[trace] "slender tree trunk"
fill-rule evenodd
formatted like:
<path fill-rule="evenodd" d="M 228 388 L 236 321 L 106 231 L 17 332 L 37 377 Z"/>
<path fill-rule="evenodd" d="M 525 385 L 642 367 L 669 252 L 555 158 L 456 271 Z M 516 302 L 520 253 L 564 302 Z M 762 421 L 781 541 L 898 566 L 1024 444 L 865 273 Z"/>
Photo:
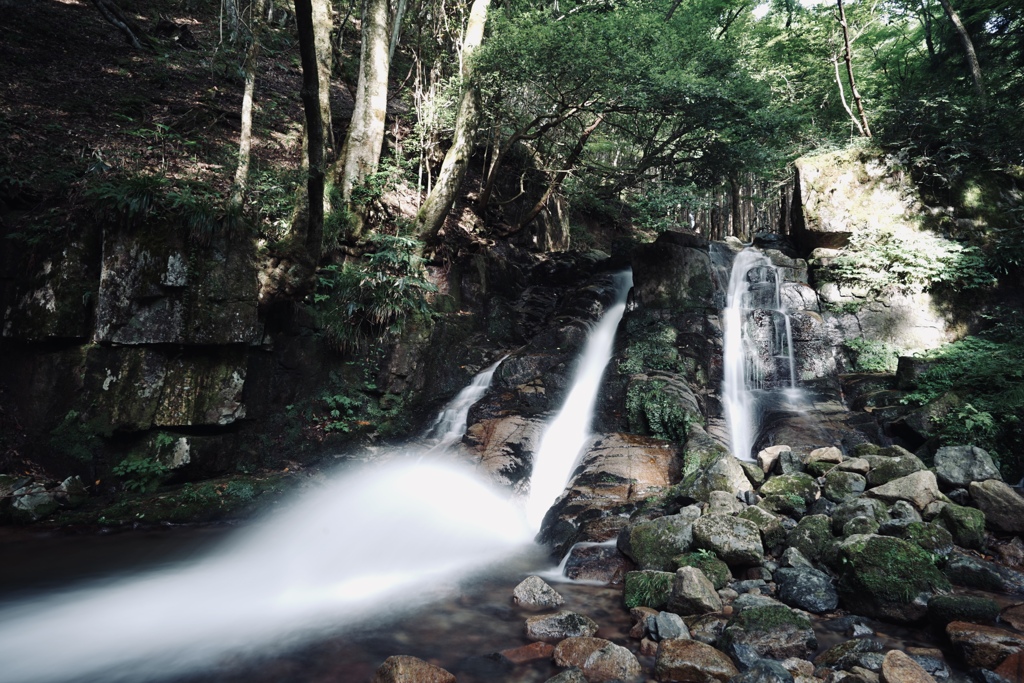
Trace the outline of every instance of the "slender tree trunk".
<path fill-rule="evenodd" d="M 339 164 L 341 168 L 338 182 L 344 200 L 352 212 L 354 221 L 351 236 L 358 237 L 363 231 L 363 221 L 359 212 L 351 204 L 353 188 L 364 182 L 366 178 L 377 171 L 384 139 L 389 69 L 389 9 L 387 0 L 366 0 L 362 24 L 362 39 L 359 76 L 355 98 L 353 114 Z"/>
<path fill-rule="evenodd" d="M 594 122 L 584 129 L 573 149 L 567 157 L 562 169 L 555 174 L 543 195 L 534 206 L 522 219 L 516 229 L 517 232 L 527 225 L 538 216 L 553 195 L 560 187 L 562 183 L 576 165 L 582 153 L 589 138 L 602 122 L 604 114 L 597 116 Z"/>
<path fill-rule="evenodd" d="M 228 42 L 233 44 L 237 41 L 240 32 L 241 20 L 238 5 L 238 0 L 222 0 L 222 5 L 228 29 Z"/>
<path fill-rule="evenodd" d="M 862 123 L 853 112 L 847 102 L 842 82 L 838 64 L 838 57 L 834 56 L 832 58 L 837 86 L 839 91 L 840 100 L 843 107 L 851 119 L 853 123 L 857 128 L 860 135 L 865 137 L 865 132 Z"/>
<path fill-rule="evenodd" d="M 744 229 L 741 214 L 741 204 L 740 185 L 738 181 L 735 177 L 730 177 L 729 182 L 731 195 L 731 213 L 732 235 L 743 241 L 744 235 Z"/>
<path fill-rule="evenodd" d="M 398 0 L 398 4 L 394 14 L 392 25 L 392 30 L 388 54 L 389 62 L 393 60 L 394 56 L 401 34 L 401 30 L 404 13 L 407 5 L 407 0 Z"/>
<path fill-rule="evenodd" d="M 872 135 L 866 116 L 861 97 L 856 86 L 852 65 L 852 51 L 848 25 L 842 0 L 837 0 L 838 13 L 838 17 L 842 30 L 844 45 L 844 58 L 852 96 L 856 105 L 863 133 L 863 135 L 870 138 Z"/>
<path fill-rule="evenodd" d="M 301 96 L 304 108 L 308 143 L 308 165 L 307 186 L 308 210 L 305 222 L 305 233 L 303 242 L 308 262 L 313 268 L 318 263 L 322 246 L 323 225 L 324 161 L 323 155 L 324 139 L 319 90 L 318 62 L 312 4 L 310 0 L 294 0 L 299 39 L 300 59 L 302 66 L 302 87 Z"/>
<path fill-rule="evenodd" d="M 956 32 L 960 39 L 968 65 L 976 94 L 983 102 L 986 97 L 980 65 L 971 39 L 958 14 L 953 7 L 950 0 L 939 0 L 947 16 L 955 27 Z"/>
<path fill-rule="evenodd" d="M 256 75 L 256 69 L 260 48 L 260 30 L 264 21 L 263 14 L 268 0 L 254 0 L 251 19 L 251 41 L 248 48 L 245 61 L 245 82 L 241 115 L 241 128 L 238 161 L 229 205 L 235 208 L 242 206 L 247 188 L 251 153 L 252 123 L 252 112 Z"/>
<path fill-rule="evenodd" d="M 313 19 L 317 59 L 317 68 L 319 91 L 319 105 L 324 134 L 323 138 L 325 157 L 334 147 L 333 125 L 330 104 L 330 87 L 333 62 L 333 54 L 330 40 L 333 23 L 330 0 L 312 0 Z"/>
<path fill-rule="evenodd" d="M 471 54 L 481 45 L 490 0 L 474 0 L 463 39 L 462 76 L 464 91 L 456 121 L 452 145 L 447 152 L 435 184 L 417 214 L 417 233 L 425 240 L 432 240 L 436 237 L 453 205 L 458 190 L 464 180 L 470 157 L 474 148 L 480 117 L 480 95 L 473 81 Z"/>

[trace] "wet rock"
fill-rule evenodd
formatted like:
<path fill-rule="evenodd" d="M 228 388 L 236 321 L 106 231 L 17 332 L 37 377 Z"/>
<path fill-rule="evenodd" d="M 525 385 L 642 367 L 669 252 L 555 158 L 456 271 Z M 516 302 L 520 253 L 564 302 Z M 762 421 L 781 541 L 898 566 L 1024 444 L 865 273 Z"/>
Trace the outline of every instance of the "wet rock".
<path fill-rule="evenodd" d="M 1010 655 L 1024 650 L 1024 636 L 999 628 L 964 622 L 951 622 L 946 627 L 946 633 L 969 666 L 994 670 Z"/>
<path fill-rule="evenodd" d="M 880 653 L 883 649 L 882 643 L 872 638 L 857 638 L 840 643 L 819 654 L 814 660 L 814 666 L 835 669 L 845 669 L 856 665 L 862 655 L 866 653 Z"/>
<path fill-rule="evenodd" d="M 595 652 L 613 643 L 609 640 L 595 637 L 570 637 L 559 642 L 553 649 L 552 658 L 557 667 L 574 667 L 582 669 L 588 658 Z"/>
<path fill-rule="evenodd" d="M 759 451 L 756 457 L 758 463 L 761 467 L 763 472 L 767 473 L 773 471 L 775 464 L 783 452 L 792 452 L 788 445 L 779 445 L 766 448 Z"/>
<path fill-rule="evenodd" d="M 586 678 L 589 683 L 603 683 L 613 681 L 627 683 L 640 680 L 642 673 L 642 668 L 635 655 L 624 647 L 610 643 L 591 654 L 581 668 Z"/>
<path fill-rule="evenodd" d="M 645 308 L 685 309 L 714 307 L 714 278 L 707 240 L 698 236 L 677 232 L 663 232 L 653 243 L 633 249 L 634 299 Z"/>
<path fill-rule="evenodd" d="M 698 641 L 677 639 L 664 641 L 659 645 L 655 664 L 655 680 L 662 681 L 709 683 L 715 681 L 726 682 L 739 673 L 732 661 L 722 652 L 711 646 Z"/>
<path fill-rule="evenodd" d="M 706 515 L 695 521 L 692 528 L 694 546 L 713 552 L 723 561 L 731 566 L 746 566 L 759 565 L 764 559 L 764 550 L 759 529 L 756 524 L 743 518 L 720 515 Z"/>
<path fill-rule="evenodd" d="M 527 483 L 533 454 L 538 449 L 544 428 L 544 420 L 515 415 L 481 420 L 469 426 L 463 439 L 471 458 L 477 463 L 477 467 L 499 486 L 511 488 L 516 491 L 524 489 Z"/>
<path fill-rule="evenodd" d="M 503 650 L 498 653 L 503 658 L 516 665 L 534 661 L 545 660 L 550 660 L 554 654 L 555 647 L 549 643 L 539 642 L 534 642 L 527 645 L 511 649 Z"/>
<path fill-rule="evenodd" d="M 718 642 L 728 622 L 728 617 L 721 614 L 709 614 L 701 616 L 687 617 L 686 621 L 690 632 L 691 639 L 700 641 L 706 644 L 713 645 Z"/>
<path fill-rule="evenodd" d="M 999 480 L 992 479 L 982 482 L 971 482 L 969 489 L 972 497 L 985 516 L 987 523 L 994 528 L 1011 533 L 1024 533 L 1024 499 L 1011 487 Z"/>
<path fill-rule="evenodd" d="M 773 470 L 778 474 L 786 475 L 804 472 L 806 465 L 803 457 L 791 450 L 781 452 L 774 466 Z"/>
<path fill-rule="evenodd" d="M 739 461 L 739 464 L 751 485 L 755 488 L 759 487 L 765 482 L 765 473 L 758 464 L 745 461 Z"/>
<path fill-rule="evenodd" d="M 701 502 L 708 502 L 711 491 L 724 491 L 733 495 L 740 494 L 753 489 L 738 461 L 725 448 L 715 441 L 698 425 L 691 425 L 684 449 L 683 477 L 679 485 L 679 492 Z"/>
<path fill-rule="evenodd" d="M 545 609 L 555 608 L 565 603 L 561 595 L 542 579 L 537 576 L 529 576 L 516 586 L 513 591 L 513 602 L 519 605 Z"/>
<path fill-rule="evenodd" d="M 374 677 L 374 683 L 455 683 L 456 677 L 447 671 L 415 657 L 403 655 L 388 657 L 377 670 Z"/>
<path fill-rule="evenodd" d="M 954 621 L 958 621 L 985 624 L 993 624 L 1000 613 L 998 604 L 990 598 L 965 595 L 934 595 L 928 602 L 928 619 L 931 624 L 944 625 Z"/>
<path fill-rule="evenodd" d="M 700 512 L 696 505 L 681 509 L 678 514 L 665 516 L 626 527 L 619 536 L 617 546 L 622 553 L 631 559 L 642 569 L 669 571 L 675 569 L 674 558 L 690 549 L 693 541 L 693 524 L 699 518 Z"/>
<path fill-rule="evenodd" d="M 934 458 L 934 471 L 939 482 L 947 487 L 967 487 L 973 482 L 994 479 L 1001 480 L 1002 478 L 990 455 L 983 449 L 973 446 L 949 446 L 939 448 L 936 452 Z"/>
<path fill-rule="evenodd" d="M 873 520 L 879 525 L 888 520 L 888 511 L 886 505 L 879 500 L 861 497 L 839 505 L 832 515 L 832 524 L 833 532 L 837 534 L 844 533 L 844 528 L 848 522 L 856 517 L 866 517 Z"/>
<path fill-rule="evenodd" d="M 763 547 L 771 549 L 781 545 L 785 540 L 787 532 L 779 516 L 759 506 L 750 506 L 737 515 L 741 518 L 753 522 L 757 527 L 761 535 Z"/>
<path fill-rule="evenodd" d="M 768 480 L 761 488 L 759 492 L 764 496 L 771 496 L 775 495 L 787 497 L 793 496 L 801 499 L 805 505 L 810 505 L 819 496 L 820 490 L 816 481 L 809 475 L 802 473 L 776 476 Z"/>
<path fill-rule="evenodd" d="M 722 491 L 712 491 L 709 496 L 708 505 L 706 513 L 709 515 L 735 515 L 742 511 L 746 506 L 737 499 L 735 495 Z"/>
<path fill-rule="evenodd" d="M 1017 652 L 1010 655 L 995 669 L 994 673 L 1001 676 L 1007 680 L 1019 682 L 1024 680 L 1024 652 Z"/>
<path fill-rule="evenodd" d="M 59 508 L 56 492 L 48 491 L 43 483 L 28 480 L 29 482 L 10 492 L 9 514 L 14 521 L 26 523 L 38 521 L 47 517 Z"/>
<path fill-rule="evenodd" d="M 899 528 L 897 536 L 909 541 L 921 548 L 939 557 L 944 558 L 950 554 L 954 548 L 952 536 L 947 530 L 935 524 L 919 522 L 913 522 Z"/>
<path fill-rule="evenodd" d="M 639 640 L 645 638 L 648 633 L 647 623 L 649 618 L 658 616 L 659 610 L 644 606 L 630 607 L 630 615 L 634 622 L 629 634 L 631 638 Z"/>
<path fill-rule="evenodd" d="M 774 661 L 761 659 L 757 661 L 748 669 L 743 673 L 731 680 L 731 683 L 794 683 L 794 677 L 781 663 Z"/>
<path fill-rule="evenodd" d="M 676 573 L 668 603 L 668 610 L 681 615 L 703 614 L 721 611 L 723 604 L 713 585 L 701 571 L 694 567 L 681 567 Z"/>
<path fill-rule="evenodd" d="M 835 468 L 840 471 L 852 472 L 864 476 L 870 471 L 871 465 L 866 459 L 858 457 L 850 458 L 846 459 Z"/>
<path fill-rule="evenodd" d="M 575 581 L 599 581 L 607 584 L 618 585 L 623 583 L 625 575 L 634 565 L 614 547 L 598 545 L 599 546 L 574 546 L 566 560 L 564 568 L 564 575 L 568 578 Z"/>
<path fill-rule="evenodd" d="M 690 566 L 700 569 L 711 582 L 716 590 L 721 590 L 733 577 L 727 564 L 709 552 L 697 552 L 680 555 L 676 560 L 679 567 Z"/>
<path fill-rule="evenodd" d="M 770 604 L 762 606 L 744 609 L 732 618 L 723 633 L 720 645 L 727 650 L 730 645 L 743 644 L 755 650 L 759 656 L 780 659 L 788 657 L 804 657 L 817 649 L 817 642 L 810 620 L 805 616 L 781 604 Z"/>
<path fill-rule="evenodd" d="M 795 568 L 805 567 L 808 568 L 813 568 L 812 562 L 807 558 L 796 548 L 787 548 L 780 559 L 782 567 Z"/>
<path fill-rule="evenodd" d="M 654 640 L 658 641 L 678 638 L 689 639 L 690 635 L 689 631 L 684 621 L 678 614 L 663 611 L 648 618 L 648 630 Z"/>
<path fill-rule="evenodd" d="M 867 475 L 868 486 L 873 488 L 916 472 L 926 470 L 926 465 L 918 458 L 911 454 L 904 456 L 893 457 L 881 456 L 864 456 L 871 464 L 871 469 Z"/>
<path fill-rule="evenodd" d="M 901 500 L 892 504 L 889 509 L 890 522 L 901 524 L 907 524 L 915 522 L 919 523 L 922 522 L 922 515 L 911 505 L 905 501 Z"/>
<path fill-rule="evenodd" d="M 841 542 L 838 547 L 840 560 L 837 564 L 839 573 L 838 591 L 845 607 L 858 614 L 901 622 L 915 621 L 925 616 L 928 596 L 935 591 L 948 589 L 949 583 L 934 565 L 929 554 L 913 544 L 898 538 L 873 535 L 855 535 Z"/>
<path fill-rule="evenodd" d="M 831 521 L 826 515 L 810 515 L 801 519 L 795 528 L 791 530 L 787 536 L 786 546 L 799 550 L 802 555 L 813 562 L 822 558 L 832 545 L 833 537 L 831 530 Z"/>
<path fill-rule="evenodd" d="M 954 552 L 947 560 L 942 570 L 953 583 L 966 587 L 1012 594 L 1024 595 L 1024 573 L 1000 565 L 996 563 L 958 552 Z"/>
<path fill-rule="evenodd" d="M 966 548 L 975 549 L 981 549 L 985 541 L 985 517 L 982 511 L 974 508 L 952 504 L 944 504 L 933 519 L 949 531 L 956 545 Z"/>
<path fill-rule="evenodd" d="M 834 469 L 825 475 L 825 481 L 822 492 L 826 498 L 836 503 L 840 504 L 860 496 L 866 488 L 866 480 L 864 476 L 856 473 Z"/>
<path fill-rule="evenodd" d="M 772 494 L 764 496 L 756 505 L 777 515 L 794 519 L 798 519 L 804 515 L 808 511 L 808 506 L 800 496 L 792 495 Z"/>
<path fill-rule="evenodd" d="M 1024 604 L 1019 604 L 1010 606 L 1004 609 L 1000 616 L 1001 620 L 1009 624 L 1014 628 L 1020 631 L 1024 631 Z"/>
<path fill-rule="evenodd" d="M 598 631 L 598 625 L 591 618 L 569 611 L 561 611 L 554 614 L 533 616 L 526 619 L 526 635 L 530 640 L 550 641 L 556 641 L 575 636 L 592 636 Z"/>
<path fill-rule="evenodd" d="M 844 461 L 843 455 L 839 448 L 833 446 L 829 447 L 825 447 L 813 450 L 808 455 L 807 462 L 823 462 L 839 464 Z"/>
<path fill-rule="evenodd" d="M 802 568 L 780 568 L 775 574 L 775 578 L 778 585 L 778 597 L 787 605 L 818 614 L 834 610 L 838 604 L 838 594 L 827 574 L 812 568 L 800 567 Z"/>
<path fill-rule="evenodd" d="M 674 573 L 649 570 L 629 572 L 625 575 L 624 588 L 624 600 L 627 607 L 646 607 L 654 609 L 664 608 L 668 603 L 675 577 Z"/>
<path fill-rule="evenodd" d="M 547 680 L 546 683 L 589 683 L 581 670 L 577 668 L 571 668 Z"/>
<path fill-rule="evenodd" d="M 928 504 L 940 498 L 940 494 L 934 473 L 925 470 L 915 472 L 909 475 L 894 479 L 882 485 L 868 490 L 864 495 L 892 503 L 898 500 L 904 500 L 912 504 L 919 510 L 924 510 Z M 1024 507 L 1024 499 L 1021 506 Z"/>

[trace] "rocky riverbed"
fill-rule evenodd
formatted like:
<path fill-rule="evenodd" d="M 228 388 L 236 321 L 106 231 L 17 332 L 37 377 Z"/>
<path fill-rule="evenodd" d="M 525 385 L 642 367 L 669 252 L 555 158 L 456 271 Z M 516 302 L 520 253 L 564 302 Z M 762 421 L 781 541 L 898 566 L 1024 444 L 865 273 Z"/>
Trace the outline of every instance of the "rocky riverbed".
<path fill-rule="evenodd" d="M 937 681 L 1001 683 L 1024 680 L 1024 545 L 1018 535 L 1024 525 L 1024 498 L 1002 481 L 987 452 L 970 446 L 939 449 L 930 465 L 902 448 L 862 444 L 846 455 L 835 447 L 820 448 L 802 456 L 782 445 L 760 451 L 756 463 L 741 463 L 709 441 L 703 451 L 689 446 L 685 458 L 656 457 L 663 443 L 618 443 L 620 458 L 609 452 L 610 434 L 597 437 L 564 497 L 547 517 L 542 535 L 553 549 L 572 548 L 567 565 L 569 575 L 622 587 L 622 610 L 629 610 L 632 629 L 600 638 L 601 622 L 615 619 L 603 608 L 592 614 L 586 605 L 567 609 L 556 586 L 532 576 L 509 590 L 509 603 L 521 612 L 523 632 L 531 643 L 492 654 L 505 668 L 500 680 L 520 680 L 515 669 L 530 662 L 550 661 L 562 670 L 549 682 L 603 681 L 905 683 Z M 456 678 L 430 662 L 396 653 L 376 671 L 375 681 L 448 681 Z"/>

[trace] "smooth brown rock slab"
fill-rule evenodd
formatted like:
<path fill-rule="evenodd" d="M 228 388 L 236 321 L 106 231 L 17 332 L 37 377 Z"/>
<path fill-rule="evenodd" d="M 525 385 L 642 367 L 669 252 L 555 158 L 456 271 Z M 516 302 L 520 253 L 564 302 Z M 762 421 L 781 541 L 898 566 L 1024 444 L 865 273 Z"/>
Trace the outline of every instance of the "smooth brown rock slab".
<path fill-rule="evenodd" d="M 659 645 L 655 666 L 655 678 L 659 681 L 670 681 L 678 683 L 704 683 L 725 682 L 740 672 L 726 655 L 712 646 L 693 640 L 676 639 L 663 641 Z"/>
<path fill-rule="evenodd" d="M 890 504 L 900 500 L 908 501 L 918 510 L 923 510 L 931 503 L 940 498 L 940 493 L 935 475 L 930 471 L 924 470 L 894 479 L 886 483 L 868 490 L 865 495 L 879 499 Z"/>
<path fill-rule="evenodd" d="M 1018 652 L 1008 656 L 995 670 L 996 674 L 1000 675 L 1008 681 L 1024 681 L 1024 652 Z"/>
<path fill-rule="evenodd" d="M 549 643 L 539 642 L 535 642 L 528 645 L 517 648 L 502 651 L 498 653 L 516 665 L 532 661 L 551 659 L 554 653 L 555 647 Z"/>
<path fill-rule="evenodd" d="M 376 672 L 373 683 L 456 683 L 456 677 L 448 671 L 412 656 L 400 655 L 390 657 L 380 666 Z"/>
<path fill-rule="evenodd" d="M 962 653 L 965 661 L 970 666 L 994 670 L 1010 655 L 1024 650 L 1024 636 L 999 628 L 957 621 L 947 624 L 946 632 L 953 643 Z"/>
<path fill-rule="evenodd" d="M 554 648 L 552 656 L 554 663 L 560 667 L 577 667 L 582 669 L 589 656 L 598 650 L 613 643 L 607 639 L 585 636 L 567 638 L 559 642 Z"/>
<path fill-rule="evenodd" d="M 581 636 L 593 636 L 598 630 L 598 625 L 591 619 L 583 615 L 568 611 L 561 611 L 554 614 L 533 616 L 526 619 L 526 636 L 532 640 L 549 641 L 558 641 L 568 637 Z"/>
<path fill-rule="evenodd" d="M 1024 631 L 1024 604 L 1018 604 L 1005 608 L 1000 615 L 1001 620 L 1009 624 L 1018 630 Z"/>
<path fill-rule="evenodd" d="M 604 647 L 592 653 L 581 667 L 588 683 L 602 683 L 614 681 L 630 682 L 640 680 L 642 676 L 642 668 L 635 655 L 626 648 L 615 644 L 610 643 Z"/>
<path fill-rule="evenodd" d="M 882 664 L 881 678 L 884 683 L 936 683 L 935 679 L 907 654 L 899 650 L 891 650 L 886 655 Z"/>
<path fill-rule="evenodd" d="M 1024 498 L 1017 494 L 1015 490 L 1003 482 L 994 479 L 981 482 L 971 482 L 970 487 L 970 493 L 978 508 L 982 510 L 989 525 L 997 529 L 1012 533 L 1024 533 Z"/>

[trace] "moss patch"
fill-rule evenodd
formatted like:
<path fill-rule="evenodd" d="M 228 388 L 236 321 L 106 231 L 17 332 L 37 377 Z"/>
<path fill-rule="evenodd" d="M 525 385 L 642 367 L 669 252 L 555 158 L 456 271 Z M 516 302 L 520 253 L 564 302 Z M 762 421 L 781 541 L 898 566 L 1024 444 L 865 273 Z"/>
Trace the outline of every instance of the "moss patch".
<path fill-rule="evenodd" d="M 702 571 L 711 582 L 716 590 L 724 588 L 733 577 L 727 564 L 710 552 L 695 552 L 681 555 L 674 559 L 678 567 L 694 567 Z"/>
<path fill-rule="evenodd" d="M 672 589 L 674 574 L 670 572 L 652 571 L 642 571 L 626 572 L 624 583 L 624 598 L 627 609 L 644 606 L 654 609 L 664 609 L 668 602 Z"/>

